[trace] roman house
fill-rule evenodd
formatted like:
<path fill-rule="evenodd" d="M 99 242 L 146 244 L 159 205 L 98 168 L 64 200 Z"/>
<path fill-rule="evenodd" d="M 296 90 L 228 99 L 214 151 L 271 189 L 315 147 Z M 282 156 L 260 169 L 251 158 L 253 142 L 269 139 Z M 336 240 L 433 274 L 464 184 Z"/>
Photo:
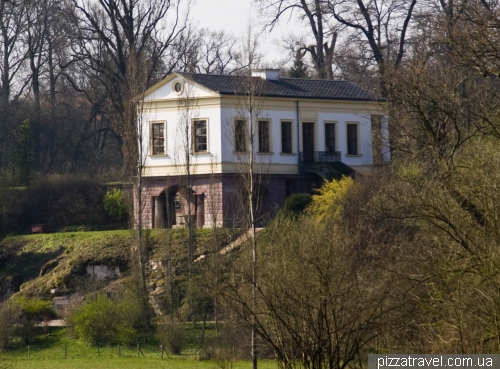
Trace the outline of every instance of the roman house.
<path fill-rule="evenodd" d="M 142 194 L 144 227 L 150 228 L 179 227 L 191 221 L 198 227 L 210 227 L 214 222 L 221 226 L 238 224 L 237 214 L 242 195 L 241 180 L 242 168 L 248 161 L 251 152 L 258 184 L 263 216 L 275 212 L 290 194 L 310 191 L 319 186 L 324 179 L 339 178 L 343 175 L 368 174 L 374 163 L 382 163 L 390 160 L 387 119 L 383 111 L 383 102 L 374 94 L 348 81 L 279 78 L 279 70 L 254 70 L 252 77 L 223 75 L 185 74 L 173 73 L 146 91 L 139 117 L 139 129 L 142 133 L 143 190 Z"/>

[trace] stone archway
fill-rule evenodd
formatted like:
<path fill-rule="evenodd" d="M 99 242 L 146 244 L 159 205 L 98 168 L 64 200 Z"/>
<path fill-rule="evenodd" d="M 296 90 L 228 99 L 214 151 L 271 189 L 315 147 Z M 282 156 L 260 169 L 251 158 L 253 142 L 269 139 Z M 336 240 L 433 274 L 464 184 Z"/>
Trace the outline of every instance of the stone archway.
<path fill-rule="evenodd" d="M 159 196 L 154 197 L 154 216 L 153 227 L 156 228 L 188 227 L 190 224 L 199 227 L 203 227 L 204 223 L 204 194 L 196 194 L 194 190 L 182 185 L 171 185 L 161 192 Z"/>
<path fill-rule="evenodd" d="M 166 189 L 159 194 L 159 196 L 153 197 L 153 221 L 152 228 L 166 228 L 167 224 L 167 202 Z"/>

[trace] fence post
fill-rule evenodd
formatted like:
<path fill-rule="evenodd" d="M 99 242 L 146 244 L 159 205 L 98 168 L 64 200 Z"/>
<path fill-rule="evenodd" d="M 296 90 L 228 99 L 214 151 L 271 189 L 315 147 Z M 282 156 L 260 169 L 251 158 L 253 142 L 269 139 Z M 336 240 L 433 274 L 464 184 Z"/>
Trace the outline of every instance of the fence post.
<path fill-rule="evenodd" d="M 163 345 L 163 344 L 159 347 L 161 347 L 162 353 L 162 361 L 165 353 L 167 357 L 168 358 L 170 359 L 169 355 L 167 351 Z"/>
<path fill-rule="evenodd" d="M 138 355 L 142 354 L 143 357 L 146 357 L 140 348 L 140 344 L 138 342 L 137 347 L 137 355 L 138 359 L 140 356 Z"/>

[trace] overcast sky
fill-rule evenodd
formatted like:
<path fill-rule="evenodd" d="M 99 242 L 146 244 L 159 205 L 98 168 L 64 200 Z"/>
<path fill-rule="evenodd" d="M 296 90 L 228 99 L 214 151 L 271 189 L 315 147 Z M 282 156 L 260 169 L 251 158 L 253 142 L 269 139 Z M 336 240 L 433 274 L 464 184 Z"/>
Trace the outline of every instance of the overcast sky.
<path fill-rule="evenodd" d="M 245 34 L 251 22 L 254 32 L 260 32 L 262 28 L 260 22 L 255 6 L 252 5 L 252 0 L 196 0 L 192 8 L 190 14 L 190 20 L 200 28 L 207 28 L 213 30 L 224 30 L 233 34 L 241 40 Z M 267 33 L 259 37 L 260 48 L 265 57 L 265 62 L 269 63 L 283 58 L 283 52 L 279 50 L 273 41 L 290 33 L 294 33 L 299 34 L 301 25 L 292 20 L 289 25 L 283 22 L 269 34 Z"/>

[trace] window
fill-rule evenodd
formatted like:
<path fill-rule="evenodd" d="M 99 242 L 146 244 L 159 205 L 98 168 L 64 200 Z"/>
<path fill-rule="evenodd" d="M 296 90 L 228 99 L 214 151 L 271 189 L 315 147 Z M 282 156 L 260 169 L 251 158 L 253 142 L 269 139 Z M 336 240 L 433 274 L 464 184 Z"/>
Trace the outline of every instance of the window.
<path fill-rule="evenodd" d="M 174 91 L 178 94 L 181 94 L 183 90 L 183 86 L 181 82 L 175 82 L 173 87 Z"/>
<path fill-rule="evenodd" d="M 234 141 L 235 151 L 238 152 L 245 152 L 246 150 L 246 121 L 241 119 L 235 121 Z"/>
<path fill-rule="evenodd" d="M 165 146 L 165 123 L 151 123 L 151 137 L 152 155 L 163 155 L 166 153 Z"/>
<path fill-rule="evenodd" d="M 347 154 L 350 155 L 358 155 L 358 124 L 347 124 Z"/>
<path fill-rule="evenodd" d="M 281 152 L 284 153 L 292 153 L 292 122 L 286 121 L 282 121 L 281 124 Z"/>
<path fill-rule="evenodd" d="M 336 150 L 336 146 L 335 141 L 336 141 L 335 136 L 335 123 L 325 123 L 325 151 L 329 152 L 333 152 Z"/>
<path fill-rule="evenodd" d="M 270 122 L 266 120 L 263 120 L 258 122 L 258 128 L 259 152 L 262 153 L 269 153 L 270 151 L 269 127 Z"/>
<path fill-rule="evenodd" d="M 194 123 L 194 152 L 206 152 L 207 150 L 207 121 L 205 120 L 195 120 Z"/>

